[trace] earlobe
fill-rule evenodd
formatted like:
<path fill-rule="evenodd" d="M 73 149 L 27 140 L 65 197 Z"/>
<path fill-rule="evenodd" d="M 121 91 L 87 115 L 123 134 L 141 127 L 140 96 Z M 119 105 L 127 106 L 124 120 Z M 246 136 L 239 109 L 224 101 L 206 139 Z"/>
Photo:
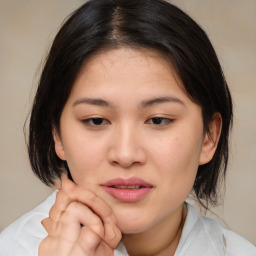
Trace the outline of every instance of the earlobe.
<path fill-rule="evenodd" d="M 222 118 L 220 114 L 219 113 L 215 113 L 209 125 L 209 129 L 207 133 L 205 134 L 204 141 L 202 147 L 200 158 L 199 165 L 202 165 L 208 163 L 213 157 L 215 152 L 218 145 L 219 139 L 221 134 L 222 124 Z"/>
<path fill-rule="evenodd" d="M 55 127 L 52 129 L 52 133 L 55 145 L 55 151 L 58 157 L 63 160 L 66 160 L 65 153 L 61 139 L 59 134 L 56 128 Z"/>

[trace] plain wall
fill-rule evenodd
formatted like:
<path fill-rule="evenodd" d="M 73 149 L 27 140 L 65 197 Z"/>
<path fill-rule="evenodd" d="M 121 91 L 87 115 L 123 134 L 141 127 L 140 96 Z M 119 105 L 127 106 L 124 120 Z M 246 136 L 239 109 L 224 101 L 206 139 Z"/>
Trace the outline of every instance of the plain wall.
<path fill-rule="evenodd" d="M 1 122 L 0 135 L 0 231 L 22 214 L 34 207 L 46 197 L 51 191 L 34 176 L 29 165 L 23 133 L 23 126 L 30 109 L 38 77 L 38 70 L 51 42 L 64 18 L 77 7 L 86 1 L 72 0 L 0 0 L 0 118 Z M 256 120 L 255 116 L 256 106 L 256 25 L 256 0 L 174 0 L 173 2 L 194 18 L 207 32 L 216 50 L 222 64 L 234 101 L 235 115 L 231 154 L 227 177 L 226 194 L 224 198 L 224 205 L 213 210 L 227 223 L 229 227 L 256 244 L 256 223 L 255 219 L 256 209 L 255 195 L 256 191 Z"/>

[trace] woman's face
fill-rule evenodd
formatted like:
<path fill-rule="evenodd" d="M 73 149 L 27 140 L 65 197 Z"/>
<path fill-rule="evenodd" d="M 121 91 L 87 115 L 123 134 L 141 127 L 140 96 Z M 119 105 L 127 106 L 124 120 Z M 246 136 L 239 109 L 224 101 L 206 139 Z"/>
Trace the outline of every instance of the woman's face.
<path fill-rule="evenodd" d="M 198 165 L 208 162 L 212 156 L 211 145 L 208 136 L 204 135 L 201 108 L 190 100 L 184 91 L 183 87 L 170 64 L 161 54 L 155 51 L 121 48 L 106 52 L 102 51 L 88 60 L 74 84 L 71 93 L 63 110 L 60 122 L 60 134 L 54 131 L 55 144 L 56 152 L 60 158 L 67 161 L 72 176 L 75 183 L 94 192 L 108 203 L 112 208 L 117 218 L 119 227 L 123 233 L 135 233 L 142 232 L 154 227 L 175 215 L 180 210 L 183 203 L 192 188 L 197 171 Z"/>

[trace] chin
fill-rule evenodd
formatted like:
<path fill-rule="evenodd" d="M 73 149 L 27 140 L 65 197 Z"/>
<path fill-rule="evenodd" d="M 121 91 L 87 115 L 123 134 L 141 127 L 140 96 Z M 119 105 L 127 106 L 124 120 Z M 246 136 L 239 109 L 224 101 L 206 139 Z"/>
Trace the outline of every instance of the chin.
<path fill-rule="evenodd" d="M 131 234 L 140 233 L 145 231 L 150 228 L 152 221 L 149 220 L 145 214 L 141 214 L 137 212 L 130 211 L 128 212 L 117 212 L 115 213 L 117 220 L 117 225 L 122 233 L 125 234 Z"/>
<path fill-rule="evenodd" d="M 120 221 L 118 219 L 118 226 L 121 232 L 121 233 L 126 234 L 134 234 L 141 233 L 147 230 L 147 229 L 144 224 L 143 226 L 141 223 L 137 223 L 126 221 L 128 220 Z"/>

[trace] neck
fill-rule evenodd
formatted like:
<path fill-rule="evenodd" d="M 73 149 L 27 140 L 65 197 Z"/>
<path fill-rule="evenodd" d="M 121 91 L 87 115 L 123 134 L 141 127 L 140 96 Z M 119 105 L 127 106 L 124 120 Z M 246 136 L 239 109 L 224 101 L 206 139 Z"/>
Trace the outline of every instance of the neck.
<path fill-rule="evenodd" d="M 181 205 L 175 212 L 168 216 L 163 220 L 155 225 L 155 226 L 144 232 L 135 234 L 123 234 L 123 242 L 130 256 L 155 256 L 174 255 L 179 242 L 186 216 L 187 210 L 185 205 Z"/>

